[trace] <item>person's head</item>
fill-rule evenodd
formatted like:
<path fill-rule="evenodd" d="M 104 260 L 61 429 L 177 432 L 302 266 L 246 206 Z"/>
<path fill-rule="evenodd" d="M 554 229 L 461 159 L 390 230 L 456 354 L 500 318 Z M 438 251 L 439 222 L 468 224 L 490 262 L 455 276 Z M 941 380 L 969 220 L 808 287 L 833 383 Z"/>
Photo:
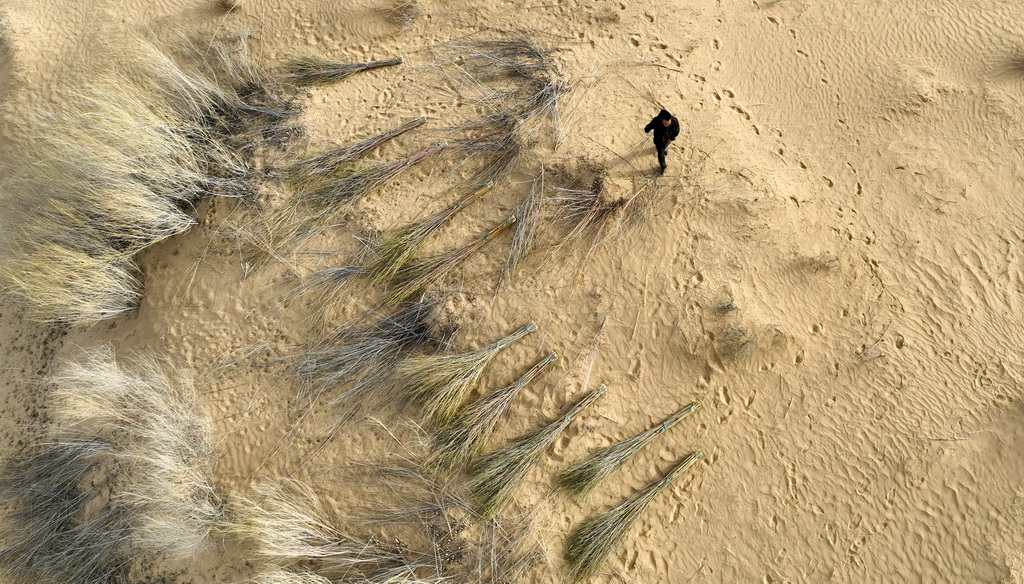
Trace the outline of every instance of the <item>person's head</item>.
<path fill-rule="evenodd" d="M 657 117 L 662 123 L 666 127 L 670 125 L 672 121 L 672 117 L 671 113 L 666 110 L 662 109 L 659 113 Z"/>

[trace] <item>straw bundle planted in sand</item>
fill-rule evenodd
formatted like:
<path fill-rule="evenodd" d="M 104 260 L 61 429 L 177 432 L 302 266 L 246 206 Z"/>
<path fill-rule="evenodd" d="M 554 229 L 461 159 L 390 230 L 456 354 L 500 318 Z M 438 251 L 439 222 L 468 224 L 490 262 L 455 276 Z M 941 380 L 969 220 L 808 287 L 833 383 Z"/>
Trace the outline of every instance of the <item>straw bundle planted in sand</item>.
<path fill-rule="evenodd" d="M 316 55 L 307 55 L 290 58 L 285 63 L 279 77 L 282 82 L 289 83 L 300 87 L 330 84 L 340 82 L 357 73 L 374 69 L 399 65 L 403 63 L 403 57 L 395 57 L 387 59 L 364 62 L 343 62 L 335 61 Z"/>
<path fill-rule="evenodd" d="M 422 417 L 427 423 L 442 424 L 449 422 L 468 393 L 476 384 L 488 363 L 501 351 L 537 329 L 536 323 L 530 322 L 514 332 L 491 344 L 470 352 L 454 355 L 432 355 L 412 356 L 399 363 L 393 373 L 394 392 L 403 399 L 422 405 Z"/>
<path fill-rule="evenodd" d="M 451 270 L 460 264 L 515 223 L 517 218 L 513 215 L 478 239 L 462 247 L 449 252 L 401 265 L 395 272 L 394 277 L 389 280 L 381 304 L 387 305 L 407 299 L 428 286 L 435 283 Z"/>
<path fill-rule="evenodd" d="M 660 423 L 629 438 L 595 452 L 583 461 L 565 470 L 559 478 L 558 487 L 568 491 L 577 498 L 582 498 L 591 492 L 608 476 L 657 437 L 685 418 L 699 410 L 702 405 L 698 402 L 693 402 L 672 414 Z"/>
<path fill-rule="evenodd" d="M 474 461 L 468 469 L 471 475 L 470 488 L 479 502 L 481 515 L 486 518 L 492 518 L 505 503 L 515 488 L 558 436 L 581 412 L 607 391 L 605 386 L 601 385 L 585 396 L 557 420 L 517 438 L 501 449 L 489 453 Z"/>
<path fill-rule="evenodd" d="M 509 386 L 497 390 L 481 398 L 465 408 L 447 424 L 434 433 L 432 438 L 433 446 L 427 460 L 427 466 L 442 470 L 449 471 L 478 454 L 519 391 L 544 371 L 557 357 L 557 353 L 551 353 L 532 367 L 529 371 Z"/>
<path fill-rule="evenodd" d="M 491 190 L 492 184 L 487 184 L 472 192 L 461 197 L 456 202 L 426 218 L 382 233 L 372 244 L 368 252 L 369 259 L 366 263 L 366 271 L 372 281 L 378 284 L 385 284 L 391 281 L 403 267 L 411 261 L 428 237 L 444 226 L 461 211 Z"/>
<path fill-rule="evenodd" d="M 658 494 L 678 475 L 686 470 L 704 456 L 699 449 L 682 461 L 663 478 L 650 484 L 610 510 L 591 516 L 573 530 L 566 541 L 566 558 L 569 564 L 572 582 L 581 582 L 589 579 L 596 573 L 601 564 L 624 537 L 631 526 Z"/>
<path fill-rule="evenodd" d="M 310 190 L 326 179 L 342 170 L 346 166 L 384 143 L 424 124 L 427 118 L 419 117 L 354 142 L 333 148 L 323 153 L 293 161 L 283 168 L 282 173 L 297 191 Z"/>

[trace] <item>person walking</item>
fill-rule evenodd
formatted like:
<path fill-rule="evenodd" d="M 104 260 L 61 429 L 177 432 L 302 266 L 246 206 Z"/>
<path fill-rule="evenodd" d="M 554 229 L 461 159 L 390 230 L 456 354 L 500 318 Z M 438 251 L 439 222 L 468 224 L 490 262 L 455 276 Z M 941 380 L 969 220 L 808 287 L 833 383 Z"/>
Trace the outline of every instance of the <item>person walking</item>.
<path fill-rule="evenodd" d="M 666 110 L 662 109 L 657 116 L 652 119 L 644 128 L 645 133 L 653 131 L 653 137 L 655 146 L 657 151 L 661 174 L 664 174 L 667 167 L 666 160 L 667 152 L 667 148 L 674 140 L 678 135 L 680 131 L 680 126 L 679 121 Z"/>

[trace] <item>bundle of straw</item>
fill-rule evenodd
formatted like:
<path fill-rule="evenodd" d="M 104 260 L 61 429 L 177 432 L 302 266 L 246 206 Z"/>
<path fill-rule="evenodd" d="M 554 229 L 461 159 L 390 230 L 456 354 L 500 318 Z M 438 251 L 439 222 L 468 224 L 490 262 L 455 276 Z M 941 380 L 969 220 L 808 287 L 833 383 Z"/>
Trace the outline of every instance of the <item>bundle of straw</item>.
<path fill-rule="evenodd" d="M 515 223 L 516 217 L 512 215 L 483 236 L 467 245 L 449 252 L 417 261 L 406 263 L 395 270 L 394 276 L 389 282 L 381 303 L 386 305 L 401 301 L 411 296 L 446 274 L 471 256 L 482 247 Z"/>
<path fill-rule="evenodd" d="M 537 363 L 525 374 L 510 385 L 484 396 L 464 409 L 450 422 L 436 432 L 433 437 L 434 447 L 427 461 L 428 466 L 441 470 L 449 471 L 477 454 L 491 435 L 499 420 L 505 413 L 518 392 L 547 368 L 557 357 L 557 353 L 551 353 Z"/>
<path fill-rule="evenodd" d="M 372 165 L 338 177 L 332 177 L 324 180 L 321 186 L 311 191 L 298 193 L 297 202 L 305 203 L 318 210 L 317 217 L 334 217 L 351 206 L 364 196 L 388 181 L 393 179 L 412 166 L 425 158 L 442 150 L 447 145 L 443 143 L 427 148 L 407 158 Z"/>
<path fill-rule="evenodd" d="M 427 118 L 419 117 L 403 123 L 393 128 L 377 133 L 355 142 L 334 148 L 321 154 L 297 160 L 288 165 L 283 171 L 284 175 L 298 191 L 310 190 L 321 181 L 336 173 L 345 165 L 357 159 L 386 142 L 424 124 Z"/>
<path fill-rule="evenodd" d="M 591 578 L 612 550 L 623 538 L 630 527 L 657 495 L 679 474 L 686 470 L 704 455 L 698 450 L 691 454 L 670 471 L 665 477 L 650 484 L 610 510 L 591 516 L 573 530 L 566 541 L 566 558 L 569 563 L 572 583 L 581 582 Z"/>
<path fill-rule="evenodd" d="M 454 355 L 425 355 L 408 357 L 393 370 L 394 386 L 398 394 L 404 398 L 422 404 L 423 416 L 428 423 L 443 424 L 450 421 L 467 394 L 476 384 L 487 364 L 502 350 L 538 328 L 532 320 L 514 332 L 491 344 L 470 352 Z"/>
<path fill-rule="evenodd" d="M 608 476 L 658 436 L 701 408 L 700 402 L 693 402 L 672 414 L 660 423 L 629 438 L 595 452 L 585 460 L 565 470 L 560 477 L 557 486 L 570 492 L 577 498 L 582 498 L 591 492 Z"/>
<path fill-rule="evenodd" d="M 402 57 L 397 57 L 381 60 L 348 63 L 334 61 L 318 56 L 305 56 L 293 57 L 286 62 L 283 71 L 279 76 L 279 81 L 301 87 L 305 86 L 324 85 L 339 82 L 357 73 L 378 68 L 398 65 L 404 62 Z"/>
<path fill-rule="evenodd" d="M 491 190 L 492 186 L 489 182 L 474 192 L 463 196 L 453 204 L 426 218 L 383 233 L 374 243 L 370 252 L 370 259 L 365 268 L 372 281 L 378 284 L 385 284 L 395 278 L 399 270 L 410 261 L 428 237 L 446 224 L 459 212 Z"/>
<path fill-rule="evenodd" d="M 522 480 L 530 469 L 564 429 L 588 406 L 606 391 L 605 385 L 601 385 L 585 396 L 560 418 L 517 439 L 500 449 L 487 454 L 474 462 L 470 467 L 471 479 L 470 488 L 480 503 L 480 514 L 486 518 L 492 518 L 507 500 L 513 490 Z"/>

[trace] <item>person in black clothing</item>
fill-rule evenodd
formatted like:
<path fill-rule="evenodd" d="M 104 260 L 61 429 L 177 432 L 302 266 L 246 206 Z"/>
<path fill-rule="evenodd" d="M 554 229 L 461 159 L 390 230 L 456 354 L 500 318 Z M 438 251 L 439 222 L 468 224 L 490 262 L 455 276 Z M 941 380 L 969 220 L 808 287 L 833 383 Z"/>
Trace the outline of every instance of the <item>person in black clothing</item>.
<path fill-rule="evenodd" d="M 667 148 L 674 140 L 678 135 L 680 131 L 680 125 L 677 119 L 670 114 L 667 110 L 662 109 L 657 116 L 650 121 L 644 128 L 645 133 L 653 131 L 654 144 L 656 146 L 661 173 L 664 174 L 667 167 L 665 158 L 667 154 Z"/>

